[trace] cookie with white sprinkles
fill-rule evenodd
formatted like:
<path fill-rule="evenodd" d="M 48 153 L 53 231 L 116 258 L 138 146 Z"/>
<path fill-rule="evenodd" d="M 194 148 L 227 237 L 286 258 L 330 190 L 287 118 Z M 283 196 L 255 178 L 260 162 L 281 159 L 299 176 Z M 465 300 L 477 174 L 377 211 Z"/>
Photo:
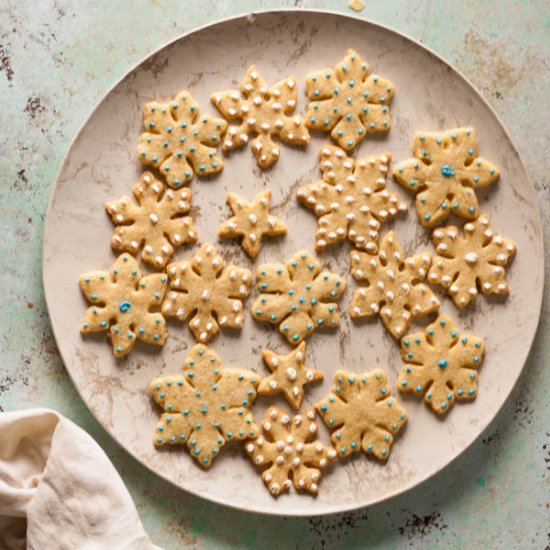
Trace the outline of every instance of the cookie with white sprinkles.
<path fill-rule="evenodd" d="M 106 203 L 105 208 L 116 227 L 111 240 L 111 245 L 114 250 L 129 252 L 134 254 L 142 247 L 141 260 L 157 268 L 164 268 L 174 251 L 174 247 L 196 242 L 198 236 L 191 217 L 185 216 L 190 210 L 191 191 L 186 188 L 179 190 L 166 189 L 163 183 L 155 178 L 150 172 L 144 172 L 133 189 L 135 200 L 127 196 Z"/>
<path fill-rule="evenodd" d="M 393 230 L 383 238 L 377 256 L 358 251 L 351 251 L 351 274 L 362 286 L 355 293 L 350 308 L 350 316 L 355 319 L 379 315 L 384 326 L 393 337 L 398 339 L 405 334 L 413 318 L 426 315 L 438 310 L 440 302 L 429 287 L 422 282 L 426 279 L 432 261 L 431 254 L 425 253 L 406 258 Z"/>
<path fill-rule="evenodd" d="M 304 206 L 313 211 L 318 218 L 318 226 L 315 249 L 323 252 L 327 246 L 337 243 L 347 238 L 359 249 L 374 253 L 378 250 L 379 229 L 383 223 L 395 217 L 400 212 L 408 210 L 405 204 L 400 202 L 397 196 L 386 189 L 386 176 L 391 155 L 381 154 L 358 160 L 348 157 L 343 150 L 333 146 L 325 146 L 320 150 L 319 157 L 320 168 L 322 172 L 322 180 L 297 189 L 297 198 Z"/>
<path fill-rule="evenodd" d="M 271 190 L 266 190 L 257 195 L 252 202 L 248 202 L 234 193 L 229 193 L 227 201 L 234 215 L 221 224 L 218 230 L 219 236 L 226 238 L 241 238 L 241 246 L 249 256 L 253 258 L 259 254 L 264 237 L 272 237 L 286 234 L 288 228 L 280 219 L 270 214 Z"/>
<path fill-rule="evenodd" d="M 221 148 L 225 153 L 243 146 L 248 143 L 250 134 L 255 136 L 250 143 L 259 168 L 266 169 L 279 160 L 280 150 L 273 138 L 289 144 L 304 146 L 310 142 L 310 136 L 301 115 L 291 116 L 297 105 L 297 88 L 295 78 L 288 77 L 269 88 L 255 67 L 251 65 L 246 73 L 239 90 L 220 91 L 212 94 L 211 101 L 227 120 L 240 120 L 240 125 L 230 125 Z"/>
<path fill-rule="evenodd" d="M 456 306 L 463 308 L 476 299 L 479 293 L 488 294 L 505 295 L 509 294 L 509 286 L 505 279 L 505 268 L 517 249 L 513 242 L 495 233 L 492 229 L 489 216 L 484 214 L 475 221 L 464 224 L 462 238 L 456 227 L 450 226 L 433 230 L 432 239 L 438 255 L 434 259 L 428 275 L 428 281 L 441 286 L 448 291 Z"/>
<path fill-rule="evenodd" d="M 336 456 L 336 451 L 319 440 L 312 440 L 317 433 L 318 428 L 315 419 L 315 412 L 313 408 L 293 417 L 278 407 L 271 407 L 266 413 L 262 423 L 263 433 L 255 441 L 251 441 L 245 444 L 245 448 L 252 461 L 259 467 L 269 467 L 262 472 L 262 478 L 272 495 L 276 496 L 289 490 L 292 485 L 299 491 L 306 491 L 314 495 L 318 493 L 321 474 L 321 469 L 325 469 Z"/>
<path fill-rule="evenodd" d="M 168 265 L 167 271 L 170 282 L 170 289 L 162 306 L 164 315 L 183 321 L 189 318 L 189 328 L 197 341 L 207 343 L 218 331 L 220 326 L 224 328 L 242 329 L 244 321 L 243 310 L 243 302 L 250 294 L 252 283 L 252 275 L 250 270 L 233 265 L 224 267 L 224 261 L 213 246 L 206 242 L 190 261 L 175 262 Z"/>
<path fill-rule="evenodd" d="M 306 367 L 305 363 L 306 345 L 303 341 L 298 347 L 286 355 L 279 355 L 270 350 L 263 350 L 262 355 L 264 362 L 270 370 L 272 374 L 262 380 L 258 389 L 258 393 L 262 395 L 272 395 L 278 393 L 282 393 L 286 400 L 295 410 L 299 409 L 305 392 L 304 387 L 308 384 L 322 380 L 324 376 L 322 372 Z"/>

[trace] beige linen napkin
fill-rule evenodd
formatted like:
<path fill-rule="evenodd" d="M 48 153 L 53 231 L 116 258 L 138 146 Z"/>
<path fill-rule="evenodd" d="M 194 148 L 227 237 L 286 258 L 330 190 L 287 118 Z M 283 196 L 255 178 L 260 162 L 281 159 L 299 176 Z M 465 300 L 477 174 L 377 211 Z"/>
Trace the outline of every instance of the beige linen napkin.
<path fill-rule="evenodd" d="M 0 413 L 0 548 L 12 549 L 101 550 L 122 549 L 143 550 L 158 549 L 150 540 L 144 530 L 130 495 L 113 465 L 98 444 L 82 429 L 54 411 L 45 409 L 34 409 L 25 411 Z"/>

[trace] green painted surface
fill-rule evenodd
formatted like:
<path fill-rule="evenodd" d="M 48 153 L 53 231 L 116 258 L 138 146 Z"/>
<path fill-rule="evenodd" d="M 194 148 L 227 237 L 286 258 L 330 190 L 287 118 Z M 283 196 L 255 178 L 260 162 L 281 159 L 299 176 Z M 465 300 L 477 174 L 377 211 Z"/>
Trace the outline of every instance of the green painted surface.
<path fill-rule="evenodd" d="M 543 548 L 550 544 L 550 406 L 548 398 L 550 387 L 550 347 L 550 302 L 547 290 L 538 335 L 521 383 L 488 431 L 452 465 L 414 491 L 373 508 L 326 518 L 296 519 L 272 519 L 224 509 L 178 491 L 149 472 L 125 454 L 98 425 L 80 399 L 62 366 L 49 327 L 41 283 L 41 241 L 48 196 L 65 151 L 90 110 L 107 89 L 142 57 L 178 35 L 216 19 L 252 10 L 299 6 L 331 9 L 351 13 L 346 0 L 302 1 L 205 0 L 196 2 L 57 0 L 39 2 L 6 0 L 0 4 L 0 232 L 0 293 L 1 301 L 0 346 L 0 409 L 7 410 L 37 406 L 54 407 L 86 429 L 107 451 L 131 491 L 147 530 L 156 543 L 167 548 L 270 548 L 287 547 L 405 548 Z M 550 134 L 548 127 L 550 87 L 550 10 L 546 0 L 382 1 L 365 0 L 366 7 L 359 15 L 397 29 L 427 45 L 460 69 L 482 92 L 503 119 L 521 153 L 540 198 L 546 247 L 550 242 Z"/>

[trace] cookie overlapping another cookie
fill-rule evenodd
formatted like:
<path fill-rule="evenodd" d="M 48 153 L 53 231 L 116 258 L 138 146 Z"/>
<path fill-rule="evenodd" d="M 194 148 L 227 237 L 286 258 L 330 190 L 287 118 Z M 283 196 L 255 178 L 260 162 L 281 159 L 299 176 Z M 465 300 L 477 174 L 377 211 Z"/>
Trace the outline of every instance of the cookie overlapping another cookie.
<path fill-rule="evenodd" d="M 206 469 L 219 454 L 223 446 L 230 441 L 240 441 L 257 437 L 258 429 L 250 412 L 250 408 L 256 397 L 256 389 L 259 381 L 257 376 L 253 371 L 223 368 L 220 357 L 208 347 L 199 344 L 193 347 L 183 366 L 184 372 L 180 375 L 165 376 L 151 381 L 150 388 L 154 399 L 163 410 L 153 441 L 156 446 L 186 444 L 192 457 Z"/>
<path fill-rule="evenodd" d="M 329 246 L 347 238 L 359 249 L 373 253 L 377 252 L 380 224 L 393 218 L 399 213 L 407 210 L 406 204 L 400 202 L 396 195 L 388 192 L 386 188 L 386 176 L 391 156 L 387 153 L 359 160 L 348 157 L 341 149 L 333 146 L 322 147 L 319 156 L 320 167 L 323 175 L 322 180 L 298 189 L 297 194 L 298 200 L 318 216 L 318 228 L 316 236 L 316 250 L 323 251 Z"/>

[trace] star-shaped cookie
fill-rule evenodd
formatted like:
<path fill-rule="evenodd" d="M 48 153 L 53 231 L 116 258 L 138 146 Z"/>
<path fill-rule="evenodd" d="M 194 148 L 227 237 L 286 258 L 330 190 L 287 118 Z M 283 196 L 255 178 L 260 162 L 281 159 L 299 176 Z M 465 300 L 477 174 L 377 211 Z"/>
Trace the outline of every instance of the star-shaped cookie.
<path fill-rule="evenodd" d="M 279 355 L 269 350 L 262 351 L 262 356 L 265 363 L 272 372 L 272 374 L 262 380 L 258 389 L 258 393 L 262 395 L 271 395 L 279 392 L 283 394 L 288 403 L 297 411 L 300 407 L 304 394 L 304 386 L 312 382 L 322 380 L 324 376 L 322 372 L 305 367 L 305 352 L 306 346 L 304 341 L 288 355 Z"/>
<path fill-rule="evenodd" d="M 220 225 L 218 232 L 219 236 L 229 238 L 242 237 L 241 246 L 250 257 L 255 258 L 260 252 L 263 236 L 271 237 L 286 234 L 288 228 L 281 220 L 269 213 L 271 198 L 271 191 L 267 190 L 257 194 L 251 203 L 232 193 L 228 194 L 227 201 L 234 215 Z"/>

